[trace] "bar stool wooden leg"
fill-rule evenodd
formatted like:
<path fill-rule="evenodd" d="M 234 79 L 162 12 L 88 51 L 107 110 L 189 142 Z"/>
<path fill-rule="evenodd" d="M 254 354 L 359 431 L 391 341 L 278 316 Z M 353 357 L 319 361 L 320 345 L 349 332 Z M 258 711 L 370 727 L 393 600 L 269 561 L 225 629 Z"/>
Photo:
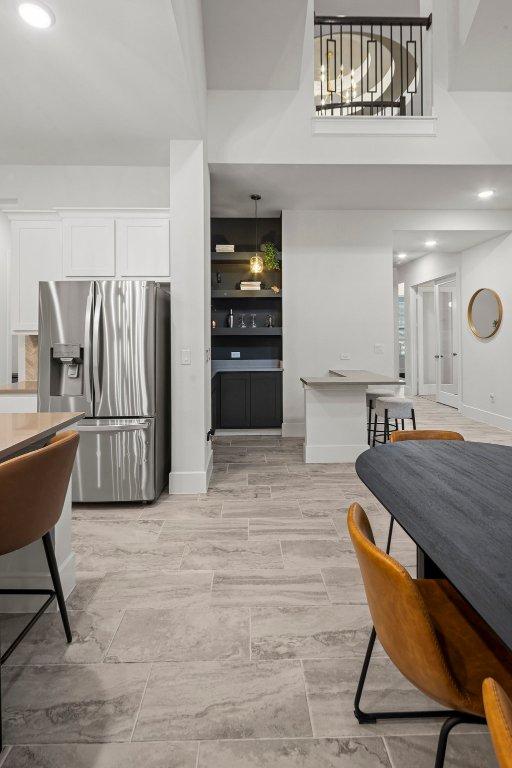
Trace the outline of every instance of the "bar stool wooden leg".
<path fill-rule="evenodd" d="M 70 626 L 63 592 L 57 563 L 50 533 L 48 531 L 42 538 L 46 557 L 56 596 L 68 644 L 72 642 L 72 635 Z"/>

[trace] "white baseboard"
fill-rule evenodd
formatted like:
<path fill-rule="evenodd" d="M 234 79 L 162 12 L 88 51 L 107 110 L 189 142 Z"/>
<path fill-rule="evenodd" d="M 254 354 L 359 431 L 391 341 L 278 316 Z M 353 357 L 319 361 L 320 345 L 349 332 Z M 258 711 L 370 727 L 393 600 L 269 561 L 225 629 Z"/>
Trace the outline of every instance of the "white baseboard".
<path fill-rule="evenodd" d="M 282 423 L 282 437 L 305 437 L 305 423 L 302 421 L 287 421 Z"/>
<path fill-rule="evenodd" d="M 349 463 L 354 462 L 361 453 L 368 449 L 368 444 L 363 444 L 359 445 L 324 445 L 304 446 L 304 459 L 305 463 Z"/>
<path fill-rule="evenodd" d="M 0 574 L 0 588 L 5 589 L 54 589 L 49 571 L 43 571 L 30 573 L 26 571 L 4 573 Z M 41 606 L 45 599 L 45 596 L 21 595 L 19 596 L 6 596 L 0 597 L 0 613 L 35 613 Z M 76 586 L 75 553 L 70 553 L 64 562 L 59 565 L 59 572 L 64 595 L 66 600 Z M 56 601 L 47 610 L 55 613 L 58 609 Z"/>
<path fill-rule="evenodd" d="M 210 453 L 207 468 L 203 471 L 181 472 L 171 472 L 169 475 L 169 494 L 198 494 L 207 492 L 213 468 L 213 453 Z"/>
<path fill-rule="evenodd" d="M 462 403 L 459 410 L 463 415 L 476 421 L 482 422 L 493 426 L 507 430 L 512 431 L 512 418 L 481 409 Z"/>

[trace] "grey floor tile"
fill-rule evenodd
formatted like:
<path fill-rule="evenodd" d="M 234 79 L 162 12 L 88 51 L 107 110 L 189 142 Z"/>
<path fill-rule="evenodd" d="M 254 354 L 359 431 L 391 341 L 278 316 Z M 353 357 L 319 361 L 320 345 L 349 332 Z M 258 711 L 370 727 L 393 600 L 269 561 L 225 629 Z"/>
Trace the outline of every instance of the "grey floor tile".
<path fill-rule="evenodd" d="M 298 539 L 329 539 L 338 540 L 338 535 L 334 526 L 331 520 L 309 520 L 299 519 L 295 520 L 287 519 L 279 520 L 251 519 L 249 523 L 249 539 L 285 539 L 289 540 Z"/>
<path fill-rule="evenodd" d="M 249 608 L 220 608 L 208 607 L 196 608 L 178 607 L 171 610 L 153 610 L 127 611 L 124 616 L 106 657 L 106 662 L 194 661 L 200 661 L 249 658 L 249 643 L 250 623 Z"/>
<path fill-rule="evenodd" d="M 95 573 L 76 571 L 76 584 L 73 590 L 66 600 L 67 610 L 82 610 L 86 609 L 88 605 L 93 598 L 103 581 L 106 574 L 105 572 L 97 572 Z"/>
<path fill-rule="evenodd" d="M 140 520 L 153 520 L 196 519 L 214 519 L 221 516 L 222 502 L 197 501 L 193 501 L 173 502 L 167 501 L 148 506 L 144 508 L 140 515 Z"/>
<path fill-rule="evenodd" d="M 349 504 L 350 503 L 343 500 L 335 499 L 331 500 L 300 500 L 299 504 L 302 514 L 306 518 L 314 518 L 321 517 L 330 518 L 337 514 L 346 515 Z"/>
<path fill-rule="evenodd" d="M 291 658 L 359 658 L 365 653 L 371 628 L 371 619 L 366 605 L 350 605 L 340 606 L 328 605 L 324 606 L 283 607 L 259 607 L 251 609 L 251 636 L 252 658 L 264 659 Z"/>
<path fill-rule="evenodd" d="M 200 742 L 198 768 L 349 768 L 392 768 L 381 738 L 357 739 L 302 739 Z"/>
<path fill-rule="evenodd" d="M 121 621 L 123 612 L 101 609 L 80 611 L 68 611 L 73 638 L 72 643 L 68 644 L 65 636 L 60 613 L 45 613 L 27 635 L 6 662 L 7 665 L 30 664 L 34 665 L 76 663 L 90 663 L 101 662 L 108 647 Z M 11 615 L 1 616 L 1 629 L 2 649 L 4 650 L 23 628 L 30 619 L 30 615 Z"/>
<path fill-rule="evenodd" d="M 322 568 L 322 574 L 329 598 L 332 603 L 353 604 L 366 604 L 366 596 L 360 570 L 358 566 L 350 567 L 335 567 Z"/>
<path fill-rule="evenodd" d="M 226 542 L 203 542 L 186 544 L 181 567 L 186 570 L 250 570 L 266 568 L 283 568 L 283 560 L 279 541 L 247 541 L 238 543 Z"/>
<path fill-rule="evenodd" d="M 273 499 L 280 499 L 315 500 L 324 499 L 328 500 L 351 499 L 360 499 L 364 498 L 363 494 L 347 492 L 337 480 L 333 480 L 329 483 L 316 483 L 314 477 L 309 483 L 299 486 L 293 486 L 274 484 L 270 486 Z"/>
<path fill-rule="evenodd" d="M 115 504 L 95 504 L 73 503 L 72 514 L 73 520 L 80 521 L 94 521 L 117 522 L 124 521 L 126 522 L 135 521 L 140 517 L 141 511 L 144 507 L 140 504 L 121 505 Z"/>
<path fill-rule="evenodd" d="M 337 659 L 303 660 L 309 707 L 315 736 L 325 736 L 398 735 L 414 733 L 438 734 L 441 719 L 422 720 L 416 719 L 394 721 L 379 721 L 374 725 L 359 725 L 354 716 L 354 697 L 363 660 L 362 654 L 360 660 Z M 386 657 L 377 655 L 372 658 L 362 700 L 362 708 L 367 711 L 380 710 L 437 709 L 438 705 L 423 695 L 406 680 Z M 481 726 L 472 726 L 472 730 L 481 730 Z"/>
<path fill-rule="evenodd" d="M 298 502 L 294 501 L 274 501 L 265 498 L 257 501 L 241 502 L 226 501 L 223 505 L 222 514 L 223 518 L 301 518 L 301 513 Z"/>
<path fill-rule="evenodd" d="M 80 520 L 73 525 L 73 546 L 77 560 L 77 568 L 83 571 L 97 571 L 134 570 L 152 568 L 178 568 L 181 561 L 183 547 L 171 541 L 159 541 L 159 535 L 164 524 L 160 521 L 88 521 Z"/>
<path fill-rule="evenodd" d="M 231 540 L 242 541 L 248 539 L 248 526 L 246 520 L 198 519 L 179 519 L 165 521 L 159 541 L 163 542 L 167 541 L 182 542 L 207 540 L 212 541 L 224 541 Z"/>
<path fill-rule="evenodd" d="M 186 664 L 155 664 L 152 669 L 134 735 L 134 740 L 246 738 L 311 736 L 311 727 L 305 694 L 303 677 L 299 662 L 289 660 L 276 662 L 193 662 Z"/>
<path fill-rule="evenodd" d="M 478 734 L 460 733 L 453 731 L 449 737 L 445 764 L 445 768 L 499 768 L 496 760 L 489 735 L 485 733 Z M 385 740 L 394 768 L 430 768 L 434 765 L 437 746 L 437 736 L 418 736 L 388 737 Z"/>
<path fill-rule="evenodd" d="M 211 590 L 212 574 L 204 571 L 198 572 L 135 571 L 110 573 L 102 583 L 89 605 L 89 609 L 100 607 L 122 608 L 126 609 L 155 608 L 168 609 L 181 606 L 204 606 L 209 604 Z"/>
<path fill-rule="evenodd" d="M 4 667 L 2 671 L 4 740 L 7 744 L 129 741 L 149 674 L 149 666 L 140 664 L 121 665 L 90 664 L 82 665 Z"/>
<path fill-rule="evenodd" d="M 225 470 L 219 471 L 214 470 L 211 477 L 209 485 L 209 489 L 216 488 L 216 489 L 227 488 L 248 487 L 248 480 L 247 473 L 235 472 L 229 472 Z"/>
<path fill-rule="evenodd" d="M 154 742 L 150 745 L 143 743 L 77 744 L 23 746 L 13 747 L 4 767 L 9 768 L 141 768 L 196 768 L 197 743 Z"/>
<path fill-rule="evenodd" d="M 242 486 L 234 485 L 236 486 L 224 487 L 209 487 L 207 494 L 207 498 L 210 499 L 221 498 L 226 500 L 233 499 L 248 500 L 262 498 L 270 498 L 270 487 L 266 485 Z"/>
<path fill-rule="evenodd" d="M 350 543 L 324 539 L 283 540 L 281 542 L 285 568 L 323 568 L 327 566 L 353 566 L 358 562 Z"/>
<path fill-rule="evenodd" d="M 279 570 L 264 570 L 266 571 L 228 572 L 215 572 L 212 590 L 212 604 L 219 605 L 237 605 L 241 606 L 270 605 L 283 606 L 292 605 L 314 605 L 328 602 L 327 594 L 320 572 L 298 572 Z"/>

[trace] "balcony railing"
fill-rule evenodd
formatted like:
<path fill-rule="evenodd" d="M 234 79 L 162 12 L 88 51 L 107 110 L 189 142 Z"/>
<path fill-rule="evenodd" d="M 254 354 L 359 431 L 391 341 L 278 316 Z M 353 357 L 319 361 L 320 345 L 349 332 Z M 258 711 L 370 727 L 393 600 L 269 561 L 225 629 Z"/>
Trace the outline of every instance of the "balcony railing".
<path fill-rule="evenodd" d="M 432 27 L 431 14 L 428 18 L 410 17 L 367 17 L 315 16 L 315 70 L 314 93 L 317 116 L 329 115 L 348 116 L 381 116 L 396 115 L 422 116 L 431 114 L 431 94 L 426 82 L 430 83 L 427 31 Z"/>

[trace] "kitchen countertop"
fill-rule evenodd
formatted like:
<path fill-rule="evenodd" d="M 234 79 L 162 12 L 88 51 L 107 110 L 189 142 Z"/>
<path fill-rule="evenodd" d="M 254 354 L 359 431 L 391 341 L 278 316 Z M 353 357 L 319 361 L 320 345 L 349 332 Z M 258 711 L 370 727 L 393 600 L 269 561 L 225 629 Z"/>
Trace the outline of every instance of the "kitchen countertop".
<path fill-rule="evenodd" d="M 4 460 L 26 448 L 38 444 L 59 431 L 84 418 L 84 412 L 65 412 L 63 413 L 32 413 L 0 414 L 0 460 Z"/>
<path fill-rule="evenodd" d="M 0 385 L 0 395 L 6 394 L 10 395 L 17 394 L 37 394 L 38 381 L 21 381 L 15 383 L 4 385 Z"/>
<path fill-rule="evenodd" d="M 379 384 L 386 385 L 405 385 L 405 380 L 363 370 L 330 370 L 328 376 L 320 377 L 301 377 L 301 382 L 306 386 L 332 386 L 356 384 L 359 385 L 375 385 Z"/>

